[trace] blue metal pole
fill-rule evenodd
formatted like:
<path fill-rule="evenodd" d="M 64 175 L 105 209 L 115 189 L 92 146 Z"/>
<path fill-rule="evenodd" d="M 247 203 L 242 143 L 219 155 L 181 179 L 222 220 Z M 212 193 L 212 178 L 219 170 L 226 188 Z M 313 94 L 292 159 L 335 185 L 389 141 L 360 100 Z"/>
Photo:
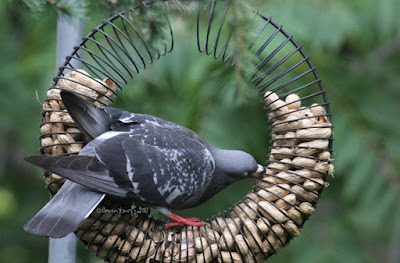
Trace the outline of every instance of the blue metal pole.
<path fill-rule="evenodd" d="M 65 16 L 65 15 L 59 13 L 57 24 L 57 50 L 56 65 L 57 69 L 64 64 L 66 56 L 70 55 L 73 51 L 73 47 L 79 43 L 83 36 L 83 31 L 84 25 L 82 20 Z M 77 238 L 73 233 L 63 238 L 57 239 L 50 238 L 49 243 L 49 263 L 75 263 L 76 259 L 76 248 Z M 76 61 L 72 61 L 73 66 L 79 69 L 82 65 Z M 70 2 L 80 1 L 78 0 L 70 0 Z"/>

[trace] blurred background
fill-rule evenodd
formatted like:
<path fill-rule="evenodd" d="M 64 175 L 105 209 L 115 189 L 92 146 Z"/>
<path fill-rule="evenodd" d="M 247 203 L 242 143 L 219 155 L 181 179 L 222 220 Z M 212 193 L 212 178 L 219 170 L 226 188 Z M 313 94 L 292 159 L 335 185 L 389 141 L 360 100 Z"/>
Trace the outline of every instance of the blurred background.
<path fill-rule="evenodd" d="M 333 111 L 335 176 L 329 179 L 329 186 L 323 193 L 316 210 L 298 237 L 267 261 L 284 263 L 337 262 L 380 262 L 391 263 L 400 262 L 400 149 L 400 22 L 398 16 L 400 12 L 400 2 L 396 0 L 324 0 L 264 0 L 255 2 L 257 8 L 286 29 L 303 48 L 313 63 L 323 81 Z M 57 15 L 64 1 L 0 0 L 0 55 L 2 63 L 0 67 L 0 207 L 0 262 L 47 262 L 48 240 L 25 232 L 22 227 L 49 199 L 41 171 L 25 163 L 22 156 L 38 153 L 42 102 L 55 74 Z M 190 23 L 195 19 L 177 17 L 176 36 L 178 44 L 172 55 L 164 57 L 132 80 L 113 106 L 132 111 L 154 114 L 192 129 L 217 146 L 245 150 L 253 154 L 261 164 L 268 153 L 269 140 L 266 116 L 258 97 L 249 94 L 249 99 L 241 102 L 231 99 L 225 85 L 227 76 L 211 58 L 197 52 Z M 112 13 L 116 0 L 87 1 L 86 6 L 66 11 L 85 19 L 85 34 Z M 238 201 L 250 189 L 251 181 L 232 186 L 220 196 L 224 201 L 196 209 L 196 216 L 206 218 Z M 77 262 L 100 262 L 79 243 Z"/>

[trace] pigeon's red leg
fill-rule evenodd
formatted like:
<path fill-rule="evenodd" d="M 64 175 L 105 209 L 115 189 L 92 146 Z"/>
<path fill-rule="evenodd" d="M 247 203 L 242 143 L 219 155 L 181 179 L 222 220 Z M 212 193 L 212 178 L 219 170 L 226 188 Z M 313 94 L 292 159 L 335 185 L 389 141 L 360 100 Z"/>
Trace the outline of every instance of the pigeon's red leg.
<path fill-rule="evenodd" d="M 174 221 L 175 222 L 169 223 L 168 223 L 164 226 L 167 228 L 175 226 L 185 225 L 192 226 L 203 226 L 206 224 L 198 218 L 195 217 L 191 218 L 185 218 L 181 217 L 178 215 L 171 212 L 171 213 L 168 217 Z"/>
<path fill-rule="evenodd" d="M 188 226 L 203 226 L 206 224 L 200 219 L 195 217 L 189 218 L 184 218 L 176 214 L 171 212 L 168 208 L 159 206 L 157 207 L 152 207 L 155 209 L 161 214 L 173 220 L 173 222 L 165 224 L 166 229 L 167 228 L 177 226 L 187 225 Z"/>
<path fill-rule="evenodd" d="M 186 218 L 186 219 L 195 221 L 200 222 L 201 220 L 202 219 L 195 217 L 191 217 L 193 218 Z"/>

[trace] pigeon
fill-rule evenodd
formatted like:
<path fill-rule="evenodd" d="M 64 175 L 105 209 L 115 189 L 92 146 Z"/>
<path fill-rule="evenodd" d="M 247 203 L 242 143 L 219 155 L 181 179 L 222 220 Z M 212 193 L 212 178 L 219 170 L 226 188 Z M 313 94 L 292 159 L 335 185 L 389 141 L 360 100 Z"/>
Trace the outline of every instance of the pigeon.
<path fill-rule="evenodd" d="M 164 227 L 171 227 L 184 225 L 201 226 L 206 224 L 198 218 L 183 218 L 170 211 L 195 207 L 207 200 L 235 181 L 247 178 L 260 179 L 265 168 L 258 164 L 250 154 L 236 150 L 222 150 L 208 143 L 191 130 L 177 124 L 146 114 L 132 113 L 111 107 L 98 107 L 86 100 L 68 91 L 62 91 L 61 96 L 66 108 L 78 127 L 91 141 L 84 146 L 78 155 L 62 156 L 38 155 L 26 156 L 25 160 L 37 166 L 68 179 L 55 195 L 24 227 L 26 231 L 43 236 L 55 238 L 63 237 L 77 229 L 107 195 L 127 200 L 136 206 L 151 207 L 173 221 Z"/>

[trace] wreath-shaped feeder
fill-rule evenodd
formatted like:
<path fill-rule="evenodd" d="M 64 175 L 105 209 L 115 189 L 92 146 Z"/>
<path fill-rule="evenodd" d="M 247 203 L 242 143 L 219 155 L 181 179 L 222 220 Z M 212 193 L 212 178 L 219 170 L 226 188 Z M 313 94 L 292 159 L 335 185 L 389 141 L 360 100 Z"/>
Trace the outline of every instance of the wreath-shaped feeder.
<path fill-rule="evenodd" d="M 164 228 L 164 222 L 153 218 L 148 213 L 130 214 L 119 214 L 118 209 L 131 207 L 111 197 L 106 197 L 94 211 L 75 233 L 99 258 L 109 262 L 262 262 L 288 243 L 292 238 L 299 235 L 304 223 L 313 212 L 320 195 L 326 184 L 327 175 L 333 173 L 333 167 L 331 163 L 332 139 L 331 113 L 325 91 L 314 67 L 299 45 L 281 27 L 264 15 L 254 12 L 254 18 L 261 25 L 251 43 L 244 43 L 255 61 L 254 74 L 249 77 L 265 104 L 271 131 L 271 145 L 263 180 L 255 184 L 249 193 L 232 208 L 211 218 L 204 227 Z M 122 89 L 132 77 L 147 66 L 173 50 L 174 36 L 165 3 L 142 4 L 128 11 L 115 14 L 92 30 L 73 51 L 59 71 L 47 93 L 41 126 L 41 154 L 68 155 L 78 154 L 87 141 L 66 111 L 60 96 L 60 90 L 68 90 L 100 106 L 106 106 L 110 104 L 117 91 Z M 234 23 L 229 22 L 230 3 L 225 5 L 221 19 L 216 18 L 216 0 L 207 6 L 198 3 L 197 32 L 198 51 L 235 65 L 235 56 L 229 49 Z M 137 26 L 134 19 L 140 10 L 156 8 L 163 10 L 168 31 L 161 45 L 150 45 L 145 34 L 145 28 Z M 44 172 L 45 180 L 51 195 L 55 195 L 65 181 L 59 175 Z M 73 61 L 80 61 L 85 69 L 77 69 L 72 66 Z M 273 42 L 279 42 L 271 52 L 265 52 Z M 205 25 L 200 17 L 205 13 L 209 16 Z"/>

